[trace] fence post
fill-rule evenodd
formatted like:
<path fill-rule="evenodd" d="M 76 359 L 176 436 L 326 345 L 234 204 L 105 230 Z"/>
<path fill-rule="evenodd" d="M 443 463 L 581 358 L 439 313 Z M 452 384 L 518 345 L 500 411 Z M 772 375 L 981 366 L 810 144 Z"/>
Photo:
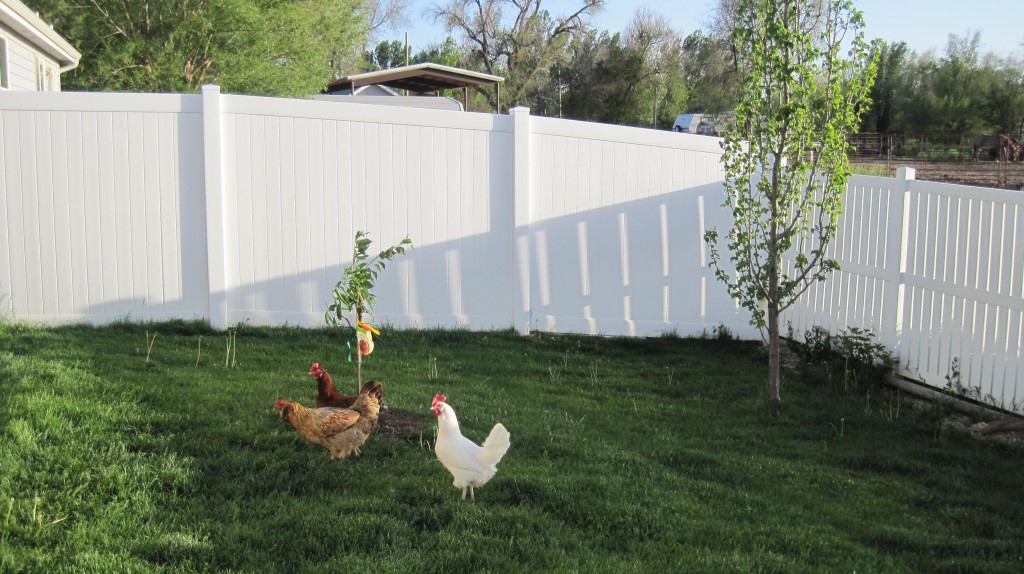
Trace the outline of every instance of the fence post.
<path fill-rule="evenodd" d="M 509 110 L 513 121 L 513 172 L 514 222 L 513 271 L 514 275 L 513 318 L 516 329 L 524 335 L 529 333 L 532 320 L 531 297 L 531 264 L 530 229 L 532 205 L 531 193 L 530 146 L 530 116 L 528 107 L 515 107 Z"/>
<path fill-rule="evenodd" d="M 890 224 L 899 226 L 899 235 L 900 247 L 898 253 L 898 262 L 887 261 L 887 266 L 895 262 L 897 282 L 895 307 L 889 304 L 886 308 L 894 310 L 893 315 L 883 318 L 883 324 L 890 327 L 897 343 L 892 350 L 895 358 L 899 359 L 903 341 L 903 329 L 905 306 L 905 275 L 908 258 L 909 238 L 909 228 L 911 213 L 911 195 L 910 188 L 911 182 L 915 180 L 916 172 L 914 168 L 900 166 L 897 170 L 897 179 L 899 183 L 896 196 L 893 202 Z"/>
<path fill-rule="evenodd" d="M 212 327 L 218 329 L 224 329 L 228 327 L 227 306 L 227 286 L 226 282 L 224 222 L 225 213 L 223 201 L 221 111 L 220 86 L 208 84 L 201 87 L 202 103 L 205 200 L 205 208 L 209 301 L 209 320 Z"/>

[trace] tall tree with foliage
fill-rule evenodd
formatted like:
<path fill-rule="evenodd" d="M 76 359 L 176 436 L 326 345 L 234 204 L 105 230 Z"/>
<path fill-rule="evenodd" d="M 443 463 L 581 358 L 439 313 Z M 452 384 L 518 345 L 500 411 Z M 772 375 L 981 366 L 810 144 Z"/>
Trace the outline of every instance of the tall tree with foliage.
<path fill-rule="evenodd" d="M 501 108 L 498 112 L 515 105 L 530 105 L 536 93 L 549 83 L 549 69 L 566 59 L 566 47 L 573 36 L 588 29 L 588 18 L 602 8 L 604 0 L 580 0 L 577 8 L 566 15 L 555 17 L 542 7 L 542 0 L 450 0 L 444 5 L 434 4 L 428 13 L 449 31 L 463 38 L 466 66 L 506 78 L 502 86 Z M 480 93 L 486 96 L 492 109 L 498 108 L 492 92 L 481 88 Z"/>
<path fill-rule="evenodd" d="M 895 114 L 901 93 L 905 85 L 904 73 L 907 64 L 908 48 L 905 42 L 888 43 L 878 42 L 874 45 L 877 61 L 877 71 L 876 78 L 870 93 L 872 103 L 864 117 L 862 131 L 885 133 L 890 133 L 894 125 Z"/>
<path fill-rule="evenodd" d="M 716 114 L 733 110 L 738 103 L 740 87 L 739 83 L 740 77 L 733 58 L 731 41 L 707 34 L 698 30 L 685 38 L 682 45 L 683 55 L 682 67 L 685 81 L 689 88 L 689 97 L 687 101 L 687 111 L 691 112 Z"/>
<path fill-rule="evenodd" d="M 827 257 L 827 246 L 834 237 L 850 170 L 846 154 L 846 136 L 857 128 L 875 73 L 875 65 L 863 33 L 863 17 L 850 0 L 741 0 L 734 33 L 745 76 L 741 101 L 737 109 L 737 127 L 724 139 L 725 207 L 736 221 L 725 237 L 733 272 L 723 263 L 717 229 L 708 230 L 705 236 L 716 277 L 726 285 L 730 294 L 751 313 L 753 325 L 766 330 L 769 354 L 769 409 L 777 414 L 780 407 L 780 313 L 793 304 L 813 282 L 824 280 L 839 264 Z M 840 55 L 848 47 L 847 58 Z"/>
<path fill-rule="evenodd" d="M 447 36 L 443 42 L 430 45 L 425 49 L 417 53 L 412 59 L 413 63 L 425 63 L 429 62 L 454 67 L 459 67 L 461 55 L 458 45 L 453 37 Z"/>
<path fill-rule="evenodd" d="M 993 131 L 1024 137 L 1024 60 L 1008 57 L 1001 59 L 996 59 L 984 68 L 981 75 L 982 101 L 987 123 Z"/>
<path fill-rule="evenodd" d="M 980 124 L 977 110 L 981 109 L 981 96 L 977 80 L 979 64 L 981 40 L 980 31 L 970 35 L 960 36 L 951 33 L 948 38 L 945 56 L 940 62 L 935 72 L 935 84 L 940 95 L 940 109 L 945 120 L 943 130 L 958 134 L 969 134 L 977 130 Z"/>
<path fill-rule="evenodd" d="M 552 81 L 560 86 L 557 111 L 543 105 L 538 112 L 583 120 L 646 127 L 670 128 L 676 115 L 685 110 L 689 90 L 683 75 L 682 58 L 682 40 L 663 17 L 646 9 L 639 9 L 622 34 L 582 34 L 569 45 L 571 61 L 552 70 Z"/>
<path fill-rule="evenodd" d="M 304 96 L 320 92 L 333 76 L 331 61 L 358 61 L 366 31 L 365 12 L 362 0 L 198 0 L 194 2 L 167 0 L 37 0 L 34 4 L 83 54 L 80 65 L 62 78 L 66 88 L 79 90 L 195 93 L 205 83 L 217 83 L 227 92 L 283 96 Z"/>
<path fill-rule="evenodd" d="M 396 39 L 391 41 L 381 41 L 372 50 L 367 52 L 366 57 L 368 66 L 372 70 L 381 70 L 404 66 L 406 63 L 406 49 L 404 44 Z"/>

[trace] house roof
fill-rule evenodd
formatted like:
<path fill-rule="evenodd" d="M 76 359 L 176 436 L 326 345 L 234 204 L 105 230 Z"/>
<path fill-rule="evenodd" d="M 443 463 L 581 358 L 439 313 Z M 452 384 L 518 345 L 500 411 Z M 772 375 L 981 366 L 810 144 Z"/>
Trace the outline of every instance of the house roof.
<path fill-rule="evenodd" d="M 501 77 L 432 63 L 422 63 L 413 65 L 346 76 L 330 83 L 328 89 L 350 88 L 373 84 L 382 85 L 397 89 L 401 89 L 422 93 L 480 85 L 497 84 L 505 79 Z"/>
<path fill-rule="evenodd" d="M 400 97 L 401 94 L 389 87 L 381 85 L 366 85 L 355 88 L 354 90 L 348 87 L 334 91 L 331 95 L 358 95 L 368 96 L 372 95 Z"/>
<path fill-rule="evenodd" d="M 75 48 L 54 30 L 52 26 L 43 21 L 37 14 L 19 0 L 0 0 L 0 23 L 22 36 L 33 44 L 37 49 L 53 58 L 59 63 L 62 72 L 70 70 L 78 65 L 81 55 Z"/>
<path fill-rule="evenodd" d="M 496 90 L 504 78 L 488 74 L 432 63 L 422 63 L 413 65 L 346 76 L 334 81 L 329 84 L 325 93 L 335 93 L 344 89 L 354 90 L 361 86 L 370 85 L 382 85 L 387 87 L 419 93 L 440 92 L 447 89 L 463 89 L 465 96 L 470 86 L 494 85 Z"/>

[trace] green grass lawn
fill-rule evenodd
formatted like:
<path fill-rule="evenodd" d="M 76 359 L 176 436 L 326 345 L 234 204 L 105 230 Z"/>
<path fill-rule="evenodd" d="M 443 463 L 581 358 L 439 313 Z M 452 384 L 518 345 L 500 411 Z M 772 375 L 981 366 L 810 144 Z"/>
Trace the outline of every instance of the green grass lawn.
<path fill-rule="evenodd" d="M 225 368 L 226 336 L 197 323 L 44 329 L 0 323 L 0 571 L 7 572 L 704 572 L 1024 572 L 1024 505 L 1021 501 L 1022 452 L 941 429 L 932 411 L 911 411 L 894 393 L 879 387 L 848 392 L 820 372 L 788 373 L 783 381 L 783 415 L 774 418 L 765 409 L 765 357 L 757 345 L 726 340 L 632 339 L 444 331 L 385 331 L 364 367 L 368 377 L 384 379 L 387 416 L 423 421 L 423 430 L 370 437 L 359 458 L 333 462 L 325 449 L 305 441 L 271 409 L 276 398 L 290 398 L 311 406 L 315 391 L 308 366 L 319 361 L 344 392 L 356 386 L 341 335 L 325 330 L 241 328 L 237 335 L 236 368 Z M 496 421 L 509 427 L 513 443 L 493 481 L 476 491 L 477 502 L 462 501 L 431 449 L 436 426 L 427 407 L 438 392 L 446 393 L 466 435 L 479 443 Z M 157 334 L 147 361 L 147 335 Z"/>

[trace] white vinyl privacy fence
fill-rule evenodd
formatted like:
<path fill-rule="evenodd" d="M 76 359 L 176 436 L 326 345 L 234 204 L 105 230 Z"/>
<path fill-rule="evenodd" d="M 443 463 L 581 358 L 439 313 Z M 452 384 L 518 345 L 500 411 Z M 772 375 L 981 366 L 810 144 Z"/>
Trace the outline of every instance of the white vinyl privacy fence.
<path fill-rule="evenodd" d="M 716 138 L 530 116 L 525 108 L 499 115 L 228 95 L 209 85 L 198 95 L 0 93 L 0 300 L 5 318 L 45 323 L 202 318 L 221 328 L 239 323 L 321 325 L 332 287 L 350 260 L 354 231 L 364 229 L 381 249 L 409 234 L 417 247 L 391 264 L 378 281 L 377 321 L 399 326 L 533 329 L 616 335 L 699 334 L 723 326 L 744 337 L 758 336 L 707 266 L 703 230 L 731 225 L 723 201 L 721 152 Z M 1021 334 L 1024 225 L 1020 193 L 858 175 L 851 181 L 842 228 L 833 248 L 844 270 L 816 288 L 785 316 L 798 333 L 816 324 L 837 332 L 853 326 L 870 328 L 885 345 L 899 352 L 902 372 L 940 387 L 955 357 L 968 384 L 1016 408 L 1022 367 Z"/>
<path fill-rule="evenodd" d="M 944 184 L 913 180 L 913 169 L 902 168 L 897 179 L 855 176 L 848 187 L 840 230 L 829 251 L 843 269 L 815 286 L 785 315 L 798 336 L 817 325 L 834 334 L 855 327 L 869 330 L 899 358 L 898 373 L 941 389 L 951 383 L 971 389 L 983 401 L 1020 413 L 1024 403 L 1024 192 Z M 958 364 L 959 380 L 953 375 L 954 361 Z"/>

